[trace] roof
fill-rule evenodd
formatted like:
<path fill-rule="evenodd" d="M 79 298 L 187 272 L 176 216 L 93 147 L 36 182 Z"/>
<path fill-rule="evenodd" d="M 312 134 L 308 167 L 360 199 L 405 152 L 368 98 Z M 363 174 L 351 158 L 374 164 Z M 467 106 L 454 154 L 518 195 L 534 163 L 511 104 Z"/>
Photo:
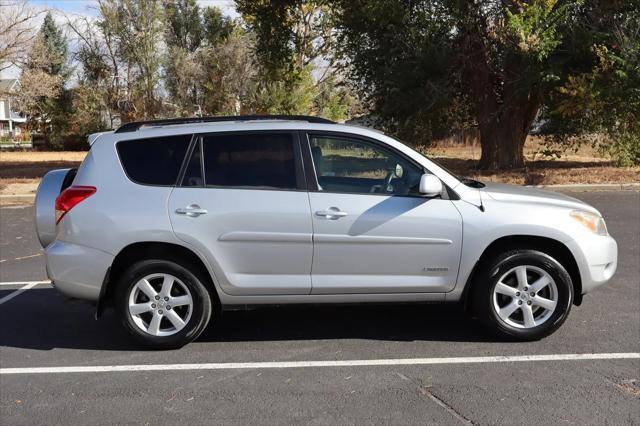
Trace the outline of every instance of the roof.
<path fill-rule="evenodd" d="M 255 120 L 200 122 L 174 123 L 164 123 L 160 125 L 147 124 L 141 127 L 137 130 L 125 130 L 123 133 L 116 130 L 101 132 L 98 136 L 108 136 L 108 139 L 116 141 L 123 140 L 166 136 L 196 133 L 199 134 L 223 132 L 228 132 L 282 130 L 326 130 L 339 131 L 343 130 L 349 132 L 349 128 L 353 130 L 357 133 L 360 130 L 368 130 L 337 123 L 323 123 L 278 119 Z M 94 141 L 99 138 L 95 137 Z"/>
<path fill-rule="evenodd" d="M 18 79 L 0 79 L 0 94 L 9 92 L 13 91 L 16 84 L 20 84 Z"/>

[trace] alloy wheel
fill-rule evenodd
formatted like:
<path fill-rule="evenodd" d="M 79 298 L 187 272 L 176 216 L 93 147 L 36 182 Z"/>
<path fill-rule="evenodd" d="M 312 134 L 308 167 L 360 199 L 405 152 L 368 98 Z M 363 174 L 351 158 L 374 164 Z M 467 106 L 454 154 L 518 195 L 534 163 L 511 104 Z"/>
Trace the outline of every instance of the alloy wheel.
<path fill-rule="evenodd" d="M 525 329 L 536 327 L 548 321 L 556 310 L 559 295 L 557 285 L 549 273 L 538 267 L 530 265 L 520 265 L 509 270 L 498 280 L 493 291 L 493 306 L 499 318 L 508 325 L 518 328 Z"/>
<path fill-rule="evenodd" d="M 163 273 L 158 273 L 145 276 L 134 285 L 130 292 L 128 300 L 128 311 L 132 320 L 140 330 L 153 336 L 170 336 L 182 330 L 188 322 L 193 312 L 193 298 L 187 286 L 174 275 Z"/>

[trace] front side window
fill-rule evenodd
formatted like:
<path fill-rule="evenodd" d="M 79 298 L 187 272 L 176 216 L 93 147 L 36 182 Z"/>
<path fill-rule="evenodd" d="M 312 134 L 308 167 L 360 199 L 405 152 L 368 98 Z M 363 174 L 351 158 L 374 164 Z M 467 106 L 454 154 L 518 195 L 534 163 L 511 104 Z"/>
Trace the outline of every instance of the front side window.
<path fill-rule="evenodd" d="M 291 134 L 281 133 L 260 133 L 255 134 L 209 135 L 203 137 L 204 177 L 206 186 L 213 187 L 245 187 L 275 189 L 297 189 L 296 170 L 296 162 L 294 152 L 294 142 Z"/>
<path fill-rule="evenodd" d="M 117 151 L 126 174 L 134 182 L 147 185 L 172 186 L 176 184 L 177 178 L 192 136 L 188 135 L 120 141 L 116 144 Z"/>
<path fill-rule="evenodd" d="M 422 171 L 421 169 L 401 156 L 371 143 L 357 139 L 320 135 L 309 135 L 309 142 L 318 184 L 320 191 L 368 194 L 411 195 L 417 195 Z"/>

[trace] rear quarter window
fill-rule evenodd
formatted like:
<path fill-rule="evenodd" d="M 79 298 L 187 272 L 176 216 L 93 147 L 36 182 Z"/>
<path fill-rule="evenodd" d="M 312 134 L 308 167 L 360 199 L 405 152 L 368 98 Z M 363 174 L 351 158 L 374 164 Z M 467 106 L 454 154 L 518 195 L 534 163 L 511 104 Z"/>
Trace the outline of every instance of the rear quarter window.
<path fill-rule="evenodd" d="M 163 186 L 172 186 L 176 184 L 181 167 L 191 139 L 191 135 L 175 136 L 122 141 L 117 143 L 116 148 L 122 165 L 128 177 L 133 181 L 140 184 Z"/>

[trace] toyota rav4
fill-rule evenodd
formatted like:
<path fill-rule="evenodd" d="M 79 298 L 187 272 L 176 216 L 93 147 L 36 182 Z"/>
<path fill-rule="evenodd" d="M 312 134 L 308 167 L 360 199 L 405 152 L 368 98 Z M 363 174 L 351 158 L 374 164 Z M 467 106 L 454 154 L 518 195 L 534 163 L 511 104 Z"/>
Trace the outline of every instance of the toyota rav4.
<path fill-rule="evenodd" d="M 266 304 L 400 302 L 461 302 L 496 335 L 515 340 L 534 340 L 550 334 L 565 321 L 573 304 L 579 305 L 584 294 L 612 279 L 617 263 L 617 244 L 608 233 L 602 216 L 595 208 L 568 196 L 532 188 L 485 183 L 458 177 L 409 147 L 376 131 L 334 123 L 315 117 L 287 116 L 249 116 L 245 117 L 216 117 L 127 123 L 117 130 L 89 136 L 91 148 L 79 169 L 52 170 L 41 180 L 36 199 L 37 233 L 46 253 L 47 273 L 57 290 L 69 296 L 97 303 L 97 317 L 107 306 L 115 309 L 127 331 L 144 344 L 158 348 L 179 347 L 197 338 L 219 310 Z"/>

